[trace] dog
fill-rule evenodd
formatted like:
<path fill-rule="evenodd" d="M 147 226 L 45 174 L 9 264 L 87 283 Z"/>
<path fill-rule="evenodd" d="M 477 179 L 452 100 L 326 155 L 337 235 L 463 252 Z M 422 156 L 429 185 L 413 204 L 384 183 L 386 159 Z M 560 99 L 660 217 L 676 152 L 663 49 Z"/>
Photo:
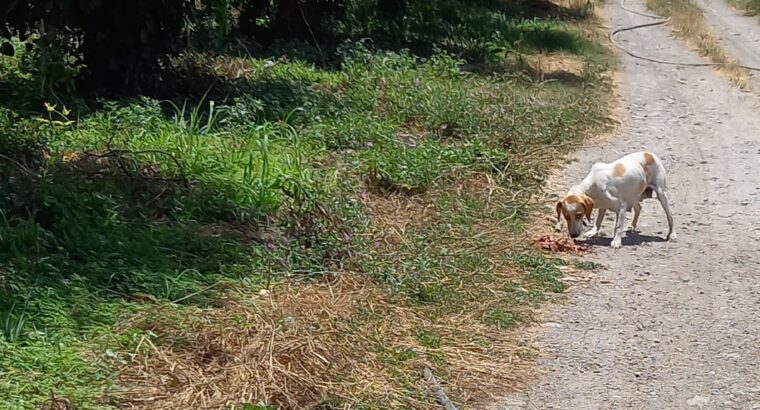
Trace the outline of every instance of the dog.
<path fill-rule="evenodd" d="M 572 187 L 556 205 L 557 219 L 557 229 L 561 231 L 562 217 L 565 219 L 570 237 L 586 239 L 597 236 L 607 210 L 615 212 L 617 218 L 611 248 L 620 248 L 622 243 L 623 229 L 626 213 L 632 209 L 634 214 L 630 229 L 635 232 L 641 209 L 640 202 L 655 193 L 666 215 L 669 227 L 666 240 L 677 240 L 666 190 L 666 171 L 661 161 L 655 154 L 648 152 L 636 152 L 625 156 L 611 163 L 595 163 L 588 175 L 578 184 Z M 595 224 L 589 232 L 583 233 L 584 219 L 590 223 L 593 208 L 598 208 Z"/>

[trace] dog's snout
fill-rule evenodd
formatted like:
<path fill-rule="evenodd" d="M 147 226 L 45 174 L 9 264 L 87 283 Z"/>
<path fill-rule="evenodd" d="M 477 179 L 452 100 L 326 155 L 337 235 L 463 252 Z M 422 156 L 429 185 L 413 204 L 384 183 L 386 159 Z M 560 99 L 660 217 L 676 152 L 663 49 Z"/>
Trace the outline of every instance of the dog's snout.
<path fill-rule="evenodd" d="M 584 230 L 581 224 L 577 223 L 572 226 L 568 229 L 568 233 L 570 237 L 570 238 L 575 239 L 579 238 L 582 234 Z"/>

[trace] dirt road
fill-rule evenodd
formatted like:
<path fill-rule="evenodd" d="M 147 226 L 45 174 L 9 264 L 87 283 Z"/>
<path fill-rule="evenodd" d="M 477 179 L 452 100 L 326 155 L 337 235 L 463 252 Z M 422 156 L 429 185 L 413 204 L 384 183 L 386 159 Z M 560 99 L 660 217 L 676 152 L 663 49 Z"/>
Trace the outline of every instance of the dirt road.
<path fill-rule="evenodd" d="M 623 105 L 628 117 L 620 136 L 599 147 L 591 147 L 576 154 L 579 160 L 567 168 L 561 192 L 582 178 L 595 161 L 609 161 L 634 150 L 649 149 L 660 155 L 669 173 L 668 185 L 678 233 L 678 242 L 660 241 L 667 224 L 657 200 L 645 201 L 638 235 L 627 235 L 620 250 L 607 248 L 614 223 L 609 217 L 604 226 L 605 237 L 590 258 L 607 266 L 593 281 L 569 291 L 567 303 L 553 307 L 536 332 L 534 343 L 542 350 L 539 360 L 540 375 L 521 392 L 499 404 L 495 409 L 760 409 L 760 109 L 756 95 L 739 91 L 709 68 L 686 68 L 653 64 L 622 55 Z M 672 36 L 665 25 L 620 34 L 620 44 L 660 59 L 697 62 L 702 61 Z M 605 8 L 612 29 L 652 21 L 623 10 L 615 0 Z M 760 42 L 746 42 L 728 52 L 747 52 L 748 56 L 734 55 L 741 60 L 760 54 Z M 755 24 L 740 27 L 741 36 L 760 39 L 760 28 Z M 643 0 L 626 0 L 626 6 L 644 12 Z M 722 27 L 725 41 L 731 27 Z M 711 4 L 722 0 L 703 0 Z"/>

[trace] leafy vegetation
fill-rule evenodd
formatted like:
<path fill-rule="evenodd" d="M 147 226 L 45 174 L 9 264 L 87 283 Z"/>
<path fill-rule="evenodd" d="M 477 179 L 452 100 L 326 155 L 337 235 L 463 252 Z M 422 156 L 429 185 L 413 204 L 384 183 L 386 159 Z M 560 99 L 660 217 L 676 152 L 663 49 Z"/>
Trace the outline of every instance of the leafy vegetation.
<path fill-rule="evenodd" d="M 322 45 L 289 46 L 281 59 L 190 51 L 169 58 L 175 76 L 165 82 L 171 98 L 87 99 L 72 93 L 40 101 L 38 89 L 41 74 L 25 63 L 39 57 L 18 38 L 8 39 L 14 51 L 0 61 L 0 403 L 9 408 L 37 408 L 65 401 L 78 409 L 130 406 L 146 408 L 191 407 L 200 400 L 252 408 L 302 408 L 310 406 L 423 407 L 427 401 L 414 369 L 421 365 L 435 366 L 462 402 L 481 398 L 492 388 L 469 370 L 484 363 L 503 363 L 504 381 L 517 371 L 516 350 L 503 331 L 530 317 L 530 309 L 550 294 L 563 291 L 559 262 L 527 249 L 519 242 L 553 159 L 605 124 L 604 98 L 610 58 L 582 13 L 560 7 L 540 18 L 524 4 L 506 8 L 486 2 L 404 2 L 401 11 L 385 10 L 378 6 L 349 2 L 324 17 L 331 32 L 319 34 Z M 266 54 L 305 34 L 277 32 L 277 8 L 273 8 L 255 33 L 272 37 Z M 227 46 L 243 32 L 243 9 L 233 31 L 210 25 Z M 260 387 L 240 382 L 256 378 L 231 363 L 262 371 Z M 580 61 L 572 68 L 546 66 L 545 61 Z M 339 42 L 370 34 L 378 41 Z M 371 374 L 374 387 L 357 389 Z M 327 62 L 308 57 L 334 53 Z M 188 382 L 209 376 L 207 386 Z"/>

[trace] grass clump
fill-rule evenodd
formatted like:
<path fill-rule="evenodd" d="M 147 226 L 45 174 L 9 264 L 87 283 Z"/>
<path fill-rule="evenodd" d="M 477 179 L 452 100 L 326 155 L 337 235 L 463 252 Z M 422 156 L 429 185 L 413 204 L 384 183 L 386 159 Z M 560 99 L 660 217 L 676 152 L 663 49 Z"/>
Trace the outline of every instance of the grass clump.
<path fill-rule="evenodd" d="M 528 251 L 521 243 L 551 163 L 606 123 L 604 101 L 610 60 L 590 22 L 567 17 L 512 14 L 502 7 L 479 8 L 442 36 L 457 40 L 447 46 L 403 50 L 357 43 L 346 47 L 334 64 L 319 65 L 291 57 L 277 59 L 188 54 L 175 58 L 177 92 L 168 99 L 50 101 L 48 106 L 22 93 L 0 97 L 0 347 L 0 402 L 20 408 L 35 408 L 58 396 L 81 408 L 183 408 L 233 406 L 240 408 L 306 408 L 310 407 L 427 408 L 430 402 L 418 374 L 419 366 L 432 366 L 459 403 L 476 404 L 513 383 L 525 367 L 526 348 L 515 344 L 508 330 L 531 317 L 530 311 L 550 294 L 563 291 L 557 262 Z M 0 87 L 23 86 L 28 76 L 17 63 L 24 51 L 18 48 L 16 57 L 0 61 Z M 550 58 L 557 63 L 568 57 L 578 67 L 561 75 L 544 65 L 539 79 L 531 62 Z M 501 29 L 489 40 L 479 26 Z"/>

